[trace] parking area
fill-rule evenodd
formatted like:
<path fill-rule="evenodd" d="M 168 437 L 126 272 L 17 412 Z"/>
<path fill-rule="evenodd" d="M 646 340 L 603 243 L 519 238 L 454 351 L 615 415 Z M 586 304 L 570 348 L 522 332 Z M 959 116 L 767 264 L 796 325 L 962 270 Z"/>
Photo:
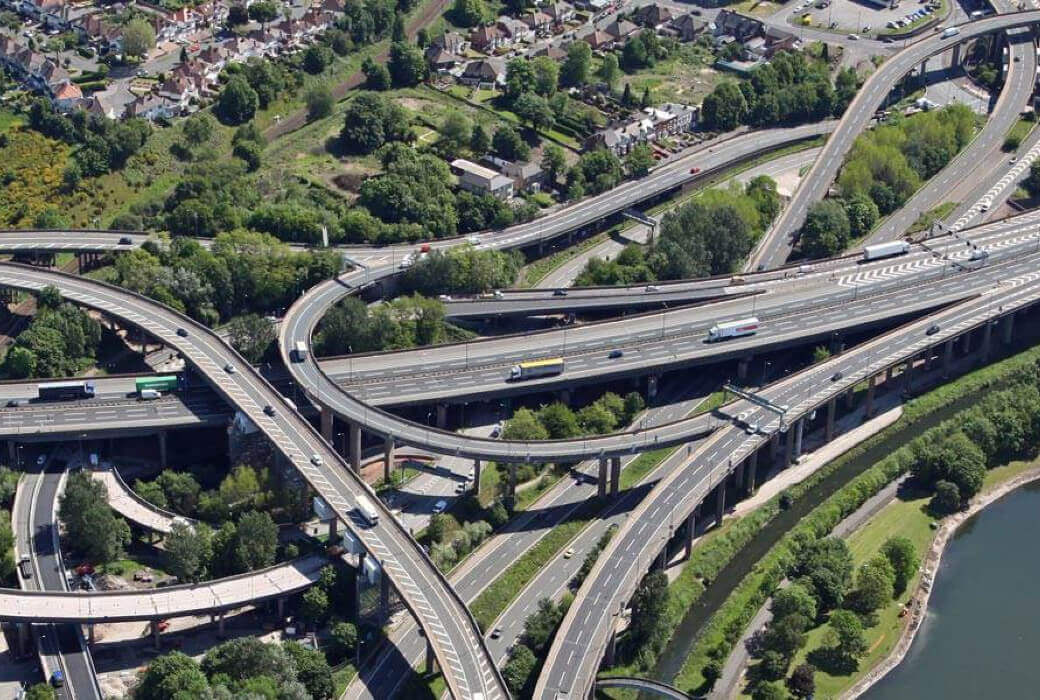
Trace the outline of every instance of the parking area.
<path fill-rule="evenodd" d="M 801 17 L 809 16 L 809 25 L 862 36 L 889 33 L 903 30 L 927 20 L 937 14 L 941 17 L 944 11 L 940 0 L 905 0 L 894 7 L 853 0 L 804 0 L 792 19 L 797 20 Z M 796 22 L 796 24 L 804 24 L 804 19 Z"/>

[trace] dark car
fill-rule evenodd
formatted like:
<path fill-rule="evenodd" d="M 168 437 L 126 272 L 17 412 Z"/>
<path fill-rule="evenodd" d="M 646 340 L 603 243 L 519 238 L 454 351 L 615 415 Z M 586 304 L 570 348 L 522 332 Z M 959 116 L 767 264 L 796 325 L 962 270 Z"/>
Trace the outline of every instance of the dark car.
<path fill-rule="evenodd" d="M 188 334 L 187 330 L 182 327 L 178 327 L 176 330 L 176 334 L 181 337 L 186 337 L 189 335 Z"/>
<path fill-rule="evenodd" d="M 940 331 L 940 326 L 936 324 L 932 324 L 926 331 L 926 335 L 930 336 L 935 334 Z"/>
<path fill-rule="evenodd" d="M 276 412 L 272 405 L 268 404 L 263 409 L 264 413 L 269 416 L 274 416 Z"/>
<path fill-rule="evenodd" d="M 123 236 L 118 239 L 118 244 L 123 245 L 131 245 L 133 242 L 132 238 L 128 236 Z"/>
<path fill-rule="evenodd" d="M 492 630 L 490 637 L 492 639 L 498 639 L 501 637 L 502 631 L 500 627 L 497 627 Z"/>
<path fill-rule="evenodd" d="M 609 356 L 610 359 L 615 359 L 623 357 L 624 353 L 622 349 L 614 349 L 610 351 Z"/>
<path fill-rule="evenodd" d="M 841 371 L 837 371 L 831 376 L 831 380 L 832 382 L 836 382 L 842 379 L 844 375 Z"/>
<path fill-rule="evenodd" d="M 564 289 L 555 289 L 553 293 L 553 296 L 558 297 L 563 297 L 567 296 L 567 291 Z"/>

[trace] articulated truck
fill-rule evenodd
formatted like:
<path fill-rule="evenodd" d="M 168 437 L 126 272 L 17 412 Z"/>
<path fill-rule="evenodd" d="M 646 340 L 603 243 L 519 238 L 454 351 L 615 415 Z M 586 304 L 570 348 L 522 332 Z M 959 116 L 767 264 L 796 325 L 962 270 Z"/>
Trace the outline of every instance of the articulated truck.
<path fill-rule="evenodd" d="M 367 497 L 362 495 L 357 497 L 356 501 L 357 511 L 370 526 L 376 525 L 379 520 L 379 512 L 373 504 Z"/>
<path fill-rule="evenodd" d="M 755 316 L 742 319 L 719 323 L 711 327 L 708 332 L 707 342 L 715 342 L 727 339 L 752 335 L 756 333 L 759 328 L 759 321 Z"/>
<path fill-rule="evenodd" d="M 564 362 L 562 358 L 554 358 L 543 360 L 522 362 L 516 365 L 512 366 L 508 379 L 511 380 L 522 380 L 534 378 L 561 374 L 564 370 Z"/>
<path fill-rule="evenodd" d="M 905 254 L 909 252 L 911 248 L 910 244 L 905 241 L 892 241 L 888 242 L 865 246 L 863 250 L 863 261 L 870 261 L 893 256 Z"/>

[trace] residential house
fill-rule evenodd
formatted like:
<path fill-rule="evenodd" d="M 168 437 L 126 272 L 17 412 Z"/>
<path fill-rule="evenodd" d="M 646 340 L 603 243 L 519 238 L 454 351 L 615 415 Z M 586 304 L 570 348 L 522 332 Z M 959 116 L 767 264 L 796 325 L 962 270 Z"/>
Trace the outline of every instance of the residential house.
<path fill-rule="evenodd" d="M 567 58 L 567 52 L 558 46 L 549 44 L 539 48 L 533 53 L 533 57 L 546 56 L 556 62 L 561 62 Z"/>
<path fill-rule="evenodd" d="M 446 31 L 431 40 L 430 47 L 436 47 L 455 55 L 460 56 L 464 55 L 469 48 L 469 41 L 458 32 Z"/>
<path fill-rule="evenodd" d="M 546 34 L 550 32 L 554 22 L 552 17 L 548 14 L 540 10 L 536 9 L 528 12 L 523 15 L 521 19 L 527 26 L 537 34 Z"/>
<path fill-rule="evenodd" d="M 545 180 L 545 173 L 538 164 L 529 162 L 515 162 L 503 159 L 490 155 L 486 155 L 481 159 L 496 168 L 499 172 L 513 180 L 514 192 L 525 191 L 536 191 L 540 189 Z"/>
<path fill-rule="evenodd" d="M 615 20 L 606 26 L 602 31 L 613 38 L 614 43 L 621 43 L 629 37 L 636 33 L 640 29 L 637 25 L 627 20 Z"/>
<path fill-rule="evenodd" d="M 31 73 L 29 77 L 29 84 L 38 90 L 53 97 L 55 90 L 70 79 L 69 73 L 63 68 L 49 58 L 45 58 L 36 70 Z"/>
<path fill-rule="evenodd" d="M 98 92 L 85 99 L 86 107 L 86 111 L 90 114 L 101 116 L 111 120 L 117 120 L 120 116 L 120 110 L 117 109 L 110 95 L 103 92 Z"/>
<path fill-rule="evenodd" d="M 426 50 L 424 55 L 431 70 L 441 73 L 447 73 L 456 67 L 463 60 L 460 56 L 441 47 L 430 45 Z"/>
<path fill-rule="evenodd" d="M 75 108 L 83 99 L 83 95 L 80 87 L 69 80 L 64 80 L 57 84 L 52 90 L 52 102 L 56 110 L 63 112 L 68 112 Z"/>
<path fill-rule="evenodd" d="M 551 2 L 542 9 L 552 20 L 557 27 L 573 19 L 575 15 L 574 7 L 570 4 L 562 1 L 556 2 Z"/>
<path fill-rule="evenodd" d="M 508 40 L 509 43 L 516 43 L 532 41 L 535 37 L 535 31 L 523 21 L 507 16 L 502 15 L 496 21 L 496 25 Z"/>
<path fill-rule="evenodd" d="M 160 87 L 158 91 L 158 95 L 167 99 L 176 104 L 177 108 L 182 111 L 187 109 L 192 99 L 198 100 L 200 96 L 200 91 L 196 80 L 180 75 L 171 75 Z"/>
<path fill-rule="evenodd" d="M 770 58 L 778 52 L 784 50 L 798 50 L 801 46 L 801 42 L 796 34 L 771 26 L 765 29 L 766 54 L 766 58 Z"/>
<path fill-rule="evenodd" d="M 69 12 L 70 8 L 67 0 L 37 0 L 38 15 L 42 23 L 49 29 L 63 29 L 69 26 Z"/>
<path fill-rule="evenodd" d="M 641 26 L 655 29 L 670 22 L 675 18 L 676 14 L 672 9 L 666 6 L 655 3 L 640 7 L 632 13 L 633 20 Z"/>
<path fill-rule="evenodd" d="M 606 148 L 618 156 L 624 156 L 637 144 L 650 142 L 689 131 L 694 127 L 699 113 L 699 108 L 675 103 L 668 103 L 655 107 L 645 108 L 634 118 L 615 124 L 592 135 L 585 144 L 586 149 Z"/>
<path fill-rule="evenodd" d="M 513 180 L 495 171 L 476 164 L 464 159 L 457 159 L 451 162 L 451 168 L 458 178 L 459 186 L 464 190 L 478 194 L 490 194 L 498 199 L 505 200 L 513 197 Z"/>
<path fill-rule="evenodd" d="M 466 66 L 459 78 L 459 82 L 468 85 L 475 86 L 485 89 L 497 89 L 505 85 L 506 69 L 503 59 L 489 58 L 470 62 Z"/>
<path fill-rule="evenodd" d="M 580 39 L 588 43 L 593 50 L 605 50 L 610 48 L 615 42 L 615 38 L 611 35 L 603 31 L 597 30 L 592 30 L 580 37 Z"/>
<path fill-rule="evenodd" d="M 126 106 L 125 117 L 130 118 L 137 117 L 154 121 L 158 119 L 170 119 L 180 114 L 180 107 L 173 101 L 159 94 L 153 93 L 148 93 L 140 96 Z"/>
<path fill-rule="evenodd" d="M 584 10 L 595 13 L 603 12 L 610 4 L 611 0 L 576 0 L 576 6 Z"/>
<path fill-rule="evenodd" d="M 703 20 L 691 14 L 685 14 L 677 17 L 672 20 L 668 27 L 671 33 L 681 42 L 688 42 L 693 41 L 704 32 L 707 27 L 707 23 Z"/>
<path fill-rule="evenodd" d="M 472 31 L 469 38 L 472 46 L 478 50 L 485 53 L 491 53 L 499 48 L 508 44 L 510 40 L 503 31 L 496 25 L 485 25 L 476 28 Z"/>
<path fill-rule="evenodd" d="M 714 34 L 718 37 L 730 36 L 742 44 L 757 36 L 765 36 L 765 25 L 761 20 L 726 9 L 722 9 L 717 15 L 714 23 L 715 27 Z"/>

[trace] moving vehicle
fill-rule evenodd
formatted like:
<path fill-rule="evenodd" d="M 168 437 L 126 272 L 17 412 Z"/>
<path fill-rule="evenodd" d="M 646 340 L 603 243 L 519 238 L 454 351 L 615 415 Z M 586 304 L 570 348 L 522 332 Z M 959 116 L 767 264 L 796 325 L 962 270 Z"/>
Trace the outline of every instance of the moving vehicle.
<path fill-rule="evenodd" d="M 438 514 L 442 513 L 446 510 L 447 506 L 447 501 L 442 499 L 437 501 L 434 505 L 432 510 L 434 514 Z"/>
<path fill-rule="evenodd" d="M 317 454 L 313 454 L 310 458 L 311 463 L 316 466 L 320 466 L 323 464 L 323 460 L 321 456 Z"/>
<path fill-rule="evenodd" d="M 554 290 L 553 295 L 555 297 L 564 297 L 568 294 L 566 290 L 561 288 L 558 288 Z"/>
<path fill-rule="evenodd" d="M 843 372 L 839 371 L 836 371 L 831 377 L 831 381 L 834 382 L 840 381 L 843 377 Z"/>
<path fill-rule="evenodd" d="M 182 327 L 178 327 L 176 330 L 176 334 L 181 337 L 186 337 L 188 336 L 188 332 Z"/>
<path fill-rule="evenodd" d="M 692 167 L 690 170 L 690 174 L 691 174 L 695 175 L 700 173 L 701 172 L 701 168 L 697 167 Z"/>
<path fill-rule="evenodd" d="M 379 512 L 371 501 L 365 496 L 361 495 L 356 498 L 356 510 L 369 525 L 373 526 L 377 524 L 379 520 Z"/>
<path fill-rule="evenodd" d="M 945 39 L 950 38 L 954 36 L 957 36 L 960 32 L 958 27 L 951 27 L 942 31 L 940 38 Z"/>
<path fill-rule="evenodd" d="M 263 411 L 266 415 L 270 416 L 274 416 L 276 412 L 273 406 L 268 404 L 264 407 Z"/>
<path fill-rule="evenodd" d="M 44 401 L 86 399 L 93 398 L 95 394 L 95 381 L 61 381 L 38 384 L 38 398 Z"/>
<path fill-rule="evenodd" d="M 929 336 L 937 334 L 940 330 L 940 326 L 937 324 L 932 324 L 927 330 L 925 334 Z"/>
<path fill-rule="evenodd" d="M 892 241 L 871 245 L 865 246 L 863 252 L 863 261 L 869 261 L 908 253 L 911 247 L 909 243 L 905 241 Z"/>
<path fill-rule="evenodd" d="M 64 676 L 62 670 L 56 670 L 51 674 L 50 681 L 51 686 L 58 688 L 64 686 Z"/>
<path fill-rule="evenodd" d="M 521 380 L 561 374 L 564 370 L 564 361 L 561 357 L 542 360 L 522 362 L 512 367 L 510 371 L 509 380 Z"/>
<path fill-rule="evenodd" d="M 161 398 L 161 392 L 157 390 L 153 389 L 142 389 L 138 392 L 140 400 L 153 400 Z"/>
<path fill-rule="evenodd" d="M 122 236 L 118 241 L 118 245 L 131 245 L 133 242 L 132 238 L 128 236 Z"/>
<path fill-rule="evenodd" d="M 501 637 L 502 631 L 500 627 L 495 627 L 490 634 L 490 638 L 496 640 Z"/>
<path fill-rule="evenodd" d="M 617 359 L 623 357 L 624 353 L 622 349 L 612 349 L 609 354 L 609 359 Z"/>
<path fill-rule="evenodd" d="M 302 362 L 306 360 L 308 353 L 308 349 L 307 344 L 303 341 L 296 341 L 293 352 L 293 361 L 298 362 Z"/>
<path fill-rule="evenodd" d="M 646 286 L 644 291 L 648 293 L 653 292 L 658 292 L 660 288 L 656 285 L 652 285 L 652 284 Z"/>
<path fill-rule="evenodd" d="M 234 366 L 230 363 L 226 363 L 228 364 L 225 364 L 224 369 L 228 374 L 235 374 L 236 370 Z"/>
<path fill-rule="evenodd" d="M 160 375 L 162 376 L 138 378 L 135 382 L 135 390 L 140 396 L 144 390 L 152 390 L 156 392 L 164 392 L 176 391 L 179 387 L 179 379 L 177 375 Z M 141 398 L 145 398 L 142 394 Z"/>
<path fill-rule="evenodd" d="M 972 250 L 971 256 L 971 260 L 975 261 L 980 260 L 985 260 L 990 256 L 987 250 L 977 248 Z"/>
<path fill-rule="evenodd" d="M 19 561 L 19 569 L 23 578 L 28 579 L 32 579 L 32 568 L 30 559 L 27 555 L 23 555 Z"/>
<path fill-rule="evenodd" d="M 708 333 L 707 342 L 715 342 L 725 339 L 747 336 L 755 334 L 759 328 L 760 324 L 756 317 L 745 318 L 716 324 L 709 329 Z"/>

